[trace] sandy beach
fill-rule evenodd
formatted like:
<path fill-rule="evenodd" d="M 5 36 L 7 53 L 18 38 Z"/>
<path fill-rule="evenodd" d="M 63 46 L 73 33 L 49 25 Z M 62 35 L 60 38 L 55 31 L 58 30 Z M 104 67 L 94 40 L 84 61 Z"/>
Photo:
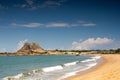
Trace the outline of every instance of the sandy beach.
<path fill-rule="evenodd" d="M 90 71 L 79 75 L 79 74 L 76 76 L 66 79 L 67 80 L 120 80 L 120 55 L 118 54 L 103 54 L 105 55 L 101 55 L 105 60 L 105 62 L 101 65 L 95 68 Z"/>

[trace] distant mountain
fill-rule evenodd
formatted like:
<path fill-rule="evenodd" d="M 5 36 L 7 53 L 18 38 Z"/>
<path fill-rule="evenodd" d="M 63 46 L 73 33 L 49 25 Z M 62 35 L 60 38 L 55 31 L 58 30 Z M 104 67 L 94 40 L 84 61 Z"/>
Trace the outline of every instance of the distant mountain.
<path fill-rule="evenodd" d="M 22 56 L 22 54 L 24 55 L 35 54 L 33 55 L 40 54 L 47 52 L 42 48 L 39 46 L 39 44 L 32 42 L 34 43 L 25 43 L 21 49 L 17 51 L 17 54 L 21 54 Z"/>
<path fill-rule="evenodd" d="M 56 50 L 58 49 L 54 50 L 45 50 L 37 43 L 34 42 L 30 43 L 25 43 L 22 48 L 17 51 L 18 52 L 10 53 L 5 52 L 7 53 L 0 53 L 0 56 L 30 56 L 45 55 L 75 55 L 79 56 L 79 55 L 94 54 L 114 54 L 118 53 L 116 54 L 120 53 L 120 49 L 119 48 L 116 50 Z"/>

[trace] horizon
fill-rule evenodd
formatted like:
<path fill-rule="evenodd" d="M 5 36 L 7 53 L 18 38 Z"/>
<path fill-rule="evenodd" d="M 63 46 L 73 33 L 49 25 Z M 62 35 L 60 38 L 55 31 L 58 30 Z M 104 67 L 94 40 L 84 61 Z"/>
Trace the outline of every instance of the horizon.
<path fill-rule="evenodd" d="M 120 48 L 112 49 L 47 49 L 41 48 L 43 47 L 38 44 L 39 43 L 33 42 L 28 42 L 24 43 L 20 48 L 19 46 L 19 49 L 13 52 L 0 52 L 1 53 L 15 53 L 21 49 L 23 48 L 21 47 L 24 47 L 26 43 L 29 44 L 34 43 L 39 45 L 39 47 L 46 51 L 52 50 L 55 51 L 84 51 L 82 52 L 87 51 L 100 51 L 104 50 L 102 51 L 107 50 L 107 51 L 111 50 L 109 51 L 114 50 L 120 50 Z"/>
<path fill-rule="evenodd" d="M 119 37 L 120 31 L 120 23 L 119 25 L 120 19 L 120 4 L 119 6 L 120 1 L 118 0 L 83 0 L 76 1 L 72 0 L 18 0 L 20 1 L 13 0 L 8 2 L 8 0 L 1 0 L 0 3 L 0 52 L 14 52 L 21 48 L 26 42 L 34 42 L 39 44 L 43 49 L 48 50 L 56 50 L 54 49 L 63 50 L 85 50 L 83 49 L 90 50 L 94 50 L 98 49 L 102 50 L 107 49 L 115 49 L 120 48 L 120 35 Z"/>

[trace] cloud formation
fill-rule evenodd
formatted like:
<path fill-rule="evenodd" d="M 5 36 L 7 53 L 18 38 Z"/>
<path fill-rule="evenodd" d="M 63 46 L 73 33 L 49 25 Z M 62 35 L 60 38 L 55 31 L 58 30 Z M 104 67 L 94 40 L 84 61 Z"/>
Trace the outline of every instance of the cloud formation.
<path fill-rule="evenodd" d="M 74 26 L 72 27 L 77 26 L 95 26 L 97 25 L 89 21 L 82 21 L 80 20 L 75 23 L 71 24 L 71 26 Z"/>
<path fill-rule="evenodd" d="M 34 0 L 26 0 L 27 4 L 31 6 L 32 6 L 34 2 L 32 1 Z"/>
<path fill-rule="evenodd" d="M 87 40 L 80 42 L 76 42 L 75 40 L 72 44 L 72 49 L 80 50 L 89 49 L 100 48 L 101 46 L 105 46 L 112 43 L 114 41 L 112 39 L 106 38 L 101 38 L 97 37 L 99 38 L 88 38 Z"/>
<path fill-rule="evenodd" d="M 58 1 L 52 0 L 48 0 L 44 2 L 43 2 L 41 6 L 42 7 L 54 7 L 61 6 L 63 3 L 67 1 L 68 0 L 56 0 Z"/>
<path fill-rule="evenodd" d="M 31 10 L 34 10 L 38 8 L 38 5 L 35 5 L 35 1 L 33 0 L 25 0 L 25 3 L 21 4 L 17 3 L 19 4 L 15 4 L 12 6 L 19 8 L 23 8 Z"/>
<path fill-rule="evenodd" d="M 20 24 L 14 23 L 10 24 L 13 26 L 24 27 L 30 28 L 41 27 L 77 27 L 84 26 L 88 27 L 92 26 L 96 26 L 96 24 L 89 22 L 80 23 L 76 22 L 72 23 L 66 22 L 52 22 L 48 23 L 32 23 Z"/>
<path fill-rule="evenodd" d="M 47 7 L 49 8 L 50 7 L 56 7 L 60 6 L 65 2 L 68 0 L 46 0 L 42 2 L 35 0 L 25 0 L 25 3 L 20 4 L 18 3 L 19 4 L 14 4 L 14 7 L 21 8 L 29 9 L 30 10 L 34 10 Z"/>
<path fill-rule="evenodd" d="M 46 27 L 69 27 L 69 24 L 67 23 L 50 23 L 46 24 Z"/>
<path fill-rule="evenodd" d="M 18 50 L 23 47 L 23 45 L 29 40 L 27 39 L 23 39 L 25 40 L 20 40 L 18 43 L 18 45 L 17 50 Z"/>
<path fill-rule="evenodd" d="M 37 23 L 33 23 L 21 24 L 14 23 L 10 24 L 13 26 L 26 27 L 31 28 L 40 27 L 44 25 L 45 24 Z"/>

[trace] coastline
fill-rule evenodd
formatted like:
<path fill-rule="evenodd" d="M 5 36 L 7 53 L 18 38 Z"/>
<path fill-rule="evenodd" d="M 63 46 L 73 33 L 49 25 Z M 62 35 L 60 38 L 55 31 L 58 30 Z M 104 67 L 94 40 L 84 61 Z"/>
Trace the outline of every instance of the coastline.
<path fill-rule="evenodd" d="M 64 80 L 120 80 L 120 71 L 119 73 L 120 69 L 120 64 L 119 66 L 120 62 L 120 55 L 118 54 L 96 54 L 96 56 L 102 56 L 102 59 L 103 57 L 105 62 L 103 64 L 99 64 L 89 70 L 82 72 L 77 73 L 75 76 L 70 77 Z"/>
<path fill-rule="evenodd" d="M 89 56 L 97 57 L 101 57 L 100 58 L 96 60 L 96 62 L 97 64 L 87 69 L 79 70 L 75 73 L 76 74 L 63 79 L 64 80 L 69 80 L 73 78 L 77 76 L 80 76 L 89 72 L 102 65 L 107 61 L 102 57 L 103 56 L 93 54 L 89 54 Z M 73 80 L 74 80 L 75 79 L 73 79 Z"/>

